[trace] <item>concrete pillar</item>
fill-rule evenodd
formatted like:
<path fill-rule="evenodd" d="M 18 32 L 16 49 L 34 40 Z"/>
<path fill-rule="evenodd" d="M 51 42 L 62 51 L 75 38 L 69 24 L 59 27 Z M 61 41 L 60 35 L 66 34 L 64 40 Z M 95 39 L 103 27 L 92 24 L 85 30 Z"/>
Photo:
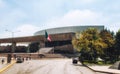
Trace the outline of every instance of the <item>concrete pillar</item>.
<path fill-rule="evenodd" d="M 12 56 L 13 55 L 9 54 L 7 56 L 7 63 L 11 63 L 11 60 Z"/>
<path fill-rule="evenodd" d="M 45 42 L 44 41 L 40 41 L 40 48 L 44 48 L 45 46 Z"/>
<path fill-rule="evenodd" d="M 15 52 L 16 42 L 13 42 L 12 45 L 12 51 L 10 52 L 14 53 Z"/>

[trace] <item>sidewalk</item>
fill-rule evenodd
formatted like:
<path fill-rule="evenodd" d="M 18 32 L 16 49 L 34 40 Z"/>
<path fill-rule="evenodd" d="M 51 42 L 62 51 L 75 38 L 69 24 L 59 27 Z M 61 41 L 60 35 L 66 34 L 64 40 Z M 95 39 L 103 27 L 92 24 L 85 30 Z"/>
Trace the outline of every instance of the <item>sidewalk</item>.
<path fill-rule="evenodd" d="M 6 57 L 0 57 L 0 69 L 1 69 L 7 65 L 7 61 L 6 63 L 7 59 Z M 2 64 L 1 60 L 4 59 L 5 62 Z"/>
<path fill-rule="evenodd" d="M 6 64 L 0 64 L 0 70 L 4 67 L 8 65 Z"/>
<path fill-rule="evenodd" d="M 14 60 L 10 61 L 12 62 L 7 64 L 7 63 L 6 59 L 5 62 L 2 64 L 0 61 L 0 74 L 9 68 L 17 62 Z"/>
<path fill-rule="evenodd" d="M 109 69 L 110 66 L 99 66 L 95 65 L 97 66 L 87 66 L 97 72 L 107 73 L 120 74 L 120 70 L 113 69 Z"/>

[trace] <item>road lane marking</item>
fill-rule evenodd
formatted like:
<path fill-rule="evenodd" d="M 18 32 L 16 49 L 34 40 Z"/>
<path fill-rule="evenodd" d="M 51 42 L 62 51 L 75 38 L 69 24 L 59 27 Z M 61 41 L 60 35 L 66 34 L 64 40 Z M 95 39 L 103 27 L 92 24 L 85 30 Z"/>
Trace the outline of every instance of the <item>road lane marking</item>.
<path fill-rule="evenodd" d="M 16 63 L 16 61 L 12 61 L 11 63 L 1 69 L 0 70 L 0 74 L 9 68 Z"/>

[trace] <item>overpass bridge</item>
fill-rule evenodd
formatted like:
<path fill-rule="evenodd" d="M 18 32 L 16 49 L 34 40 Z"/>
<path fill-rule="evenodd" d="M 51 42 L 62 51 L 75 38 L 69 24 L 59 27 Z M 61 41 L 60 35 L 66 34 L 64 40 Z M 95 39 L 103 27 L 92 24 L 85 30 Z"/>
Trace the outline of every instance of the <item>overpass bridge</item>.
<path fill-rule="evenodd" d="M 56 49 L 67 49 L 72 50 L 73 49 L 71 43 L 71 41 L 73 37 L 75 34 L 76 33 L 63 33 L 61 34 L 52 34 L 50 35 L 51 37 L 52 42 L 51 40 L 51 42 L 47 41 L 44 35 L 29 36 L 25 37 L 8 38 L 0 39 L 0 44 L 5 43 L 11 43 L 12 45 L 11 44 L 12 51 L 10 52 L 14 52 L 15 50 L 16 44 L 18 43 L 22 43 L 20 44 L 25 43 L 39 42 L 39 46 L 42 48 L 47 47 L 51 47 L 56 46 Z"/>
<path fill-rule="evenodd" d="M 43 41 L 47 41 L 44 35 L 39 35 L 35 36 L 31 36 L 23 37 L 18 37 L 14 38 L 16 37 L 12 38 L 6 38 L 0 39 L 0 43 L 14 43 L 27 42 L 36 42 Z M 66 40 L 70 40 L 73 38 L 70 36 L 74 34 L 72 33 L 66 33 L 64 34 L 56 34 L 58 35 L 54 34 L 50 35 L 51 36 L 51 40 L 54 41 L 59 41 Z"/>
<path fill-rule="evenodd" d="M 42 36 L 30 36 L 26 37 L 18 37 L 14 38 L 16 37 L 12 38 L 8 38 L 0 39 L 0 43 L 11 43 L 16 42 L 14 43 L 27 42 L 32 42 L 44 40 L 44 37 Z"/>
<path fill-rule="evenodd" d="M 16 37 L 12 38 L 8 38 L 0 39 L 0 44 L 5 43 L 11 43 L 12 44 L 12 48 L 11 46 L 12 49 L 12 52 L 14 52 L 15 48 L 17 43 L 28 43 L 35 42 L 39 42 L 40 45 L 38 45 L 42 48 L 46 47 L 60 46 L 58 45 L 62 46 L 61 45 L 71 44 L 72 37 L 74 36 L 74 33 L 63 33 L 61 34 L 53 34 L 49 35 L 51 36 L 51 40 L 53 41 L 49 42 L 47 41 L 44 35 L 29 36 L 25 37 L 18 37 L 14 38 Z M 64 46 L 60 49 L 63 49 L 63 47 L 69 47 L 70 50 L 72 48 L 68 46 L 70 45 L 67 46 Z M 61 47 L 57 47 L 59 48 Z"/>

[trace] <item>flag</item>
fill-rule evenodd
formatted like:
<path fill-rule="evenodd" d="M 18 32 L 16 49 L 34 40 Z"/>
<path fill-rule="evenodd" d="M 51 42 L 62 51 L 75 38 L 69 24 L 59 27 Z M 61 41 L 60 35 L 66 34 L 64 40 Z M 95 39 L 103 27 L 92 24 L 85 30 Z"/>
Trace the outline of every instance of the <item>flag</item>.
<path fill-rule="evenodd" d="M 52 42 L 51 41 L 50 34 L 49 36 L 46 30 L 45 31 L 45 37 L 48 41 Z"/>

